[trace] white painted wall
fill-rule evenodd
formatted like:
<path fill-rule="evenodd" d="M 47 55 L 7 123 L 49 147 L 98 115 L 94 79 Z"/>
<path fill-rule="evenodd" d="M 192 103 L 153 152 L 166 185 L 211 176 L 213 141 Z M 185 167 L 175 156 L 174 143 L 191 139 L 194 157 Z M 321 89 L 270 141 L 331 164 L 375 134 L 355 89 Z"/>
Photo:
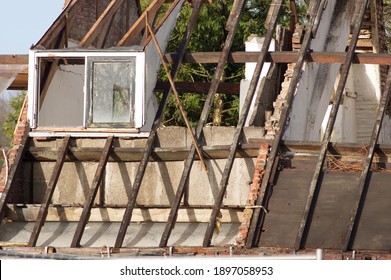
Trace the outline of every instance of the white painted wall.
<path fill-rule="evenodd" d="M 239 114 L 240 114 L 253 76 L 256 67 L 256 63 L 249 62 L 245 64 L 245 79 L 240 81 L 240 109 Z M 254 104 L 262 79 L 266 77 L 271 66 L 271 63 L 265 62 L 263 66 L 257 86 L 250 108 L 247 119 L 245 125 L 247 127 L 249 126 L 250 116 L 253 114 Z M 245 50 L 248 52 L 260 52 L 264 42 L 264 38 L 257 37 L 253 35 L 249 37 L 247 42 L 245 42 Z M 276 44 L 273 38 L 269 47 L 269 51 L 276 51 Z"/>
<path fill-rule="evenodd" d="M 147 46 L 145 50 L 146 56 L 146 81 L 145 92 L 146 96 L 145 101 L 145 122 L 144 126 L 139 131 L 150 131 L 157 111 L 158 105 L 156 98 L 153 91 L 158 77 L 158 73 L 161 65 L 161 61 L 155 45 L 152 39 Z M 155 35 L 157 39 L 161 50 L 164 54 L 166 48 L 173 29 L 175 26 L 179 12 L 185 0 L 181 0 L 171 14 L 167 19 L 163 25 Z"/>
<path fill-rule="evenodd" d="M 54 76 L 54 77 L 48 89 L 47 94 L 41 107 L 38 114 L 39 118 L 38 123 L 39 127 L 51 127 L 55 126 L 60 127 L 79 127 L 83 126 L 83 113 L 84 95 L 83 91 L 85 75 L 84 72 L 84 65 L 60 65 Z"/>
<path fill-rule="evenodd" d="M 321 140 L 322 123 L 328 108 L 331 95 L 333 91 L 334 85 L 340 66 L 336 64 L 328 64 L 306 63 L 304 71 L 293 102 L 289 123 L 284 135 L 284 139 L 300 141 L 317 141 Z M 353 11 L 353 1 L 347 2 L 333 0 L 329 1 L 322 17 L 318 32 L 311 44 L 312 51 L 320 51 L 335 52 L 344 51 L 347 43 L 350 30 L 350 22 Z"/>

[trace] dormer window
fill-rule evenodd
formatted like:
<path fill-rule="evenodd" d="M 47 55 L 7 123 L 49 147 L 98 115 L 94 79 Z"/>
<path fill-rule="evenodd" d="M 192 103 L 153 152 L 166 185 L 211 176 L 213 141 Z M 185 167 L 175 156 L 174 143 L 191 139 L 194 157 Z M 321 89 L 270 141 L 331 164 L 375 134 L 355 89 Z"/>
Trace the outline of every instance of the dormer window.
<path fill-rule="evenodd" d="M 107 51 L 95 51 L 85 50 L 77 52 L 71 51 L 59 51 L 33 50 L 30 54 L 29 104 L 31 127 L 38 129 L 81 128 L 86 130 L 95 128 L 106 129 L 137 129 L 143 127 L 145 116 L 144 108 L 145 96 L 145 53 L 137 51 L 119 51 L 115 52 Z"/>

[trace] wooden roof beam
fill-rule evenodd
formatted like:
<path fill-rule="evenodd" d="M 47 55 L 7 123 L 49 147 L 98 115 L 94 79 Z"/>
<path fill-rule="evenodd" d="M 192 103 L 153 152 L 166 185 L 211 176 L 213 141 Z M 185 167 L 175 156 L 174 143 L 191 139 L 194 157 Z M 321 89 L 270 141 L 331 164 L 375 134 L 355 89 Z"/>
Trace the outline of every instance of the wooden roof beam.
<path fill-rule="evenodd" d="M 356 53 L 353 59 L 353 63 L 358 64 L 370 64 L 391 65 L 391 54 L 385 53 Z M 306 61 L 325 64 L 330 63 L 343 63 L 346 53 L 342 52 L 312 52 L 307 54 Z M 194 53 L 187 53 L 184 58 L 184 63 L 216 63 L 221 52 L 198 52 Z M 298 53 L 290 51 L 278 51 L 267 53 L 266 62 L 285 63 L 293 63 L 297 61 Z M 259 55 L 259 52 L 234 52 L 229 55 L 228 62 L 231 63 L 238 63 L 255 62 Z M 0 55 L 0 64 L 28 64 L 28 55 Z M 172 63 L 176 57 L 176 53 L 166 53 L 165 57 L 168 63 Z"/>
<path fill-rule="evenodd" d="M 27 66 L 28 62 L 28 55 L 0 55 L 0 65 L 5 65 L 26 64 Z"/>
<path fill-rule="evenodd" d="M 368 64 L 391 65 L 391 54 L 383 53 L 355 53 L 353 60 L 353 64 Z M 327 53 L 313 52 L 307 54 L 306 59 L 307 61 L 325 64 L 330 63 L 343 63 L 345 57 L 345 53 Z M 183 63 L 216 63 L 220 53 L 218 52 L 201 52 L 199 53 L 189 53 L 185 55 Z M 266 58 L 266 62 L 285 63 L 293 63 L 297 61 L 298 54 L 295 52 L 269 52 Z M 228 62 L 231 63 L 238 63 L 255 62 L 258 56 L 258 52 L 234 52 L 229 55 Z M 28 55 L 0 55 L 0 64 L 28 64 Z M 16 81 L 11 85 L 9 89 L 27 89 L 27 72 L 19 75 Z M 176 53 L 168 53 L 164 56 L 169 63 L 173 63 Z"/>
<path fill-rule="evenodd" d="M 89 47 L 92 43 L 104 29 L 111 20 L 117 11 L 124 1 L 125 0 L 112 0 L 104 11 L 79 44 L 82 47 Z"/>
<path fill-rule="evenodd" d="M 346 54 L 345 52 L 310 52 L 306 54 L 305 60 L 308 62 L 313 62 L 323 64 L 343 64 Z M 391 65 L 391 54 L 383 53 L 355 53 L 353 59 L 353 64 L 370 64 Z M 184 63 L 199 63 L 203 64 L 212 63 L 217 63 L 219 58 L 220 52 L 199 52 L 195 53 L 187 53 L 184 58 Z M 298 52 L 288 51 L 278 51 L 274 52 L 269 52 L 266 57 L 266 62 L 285 63 L 293 63 L 297 62 L 298 56 Z M 229 55 L 228 60 L 229 63 L 237 63 L 256 62 L 260 52 L 234 52 Z M 172 63 L 174 61 L 176 54 L 174 53 L 167 53 L 165 57 L 168 63 Z"/>
<path fill-rule="evenodd" d="M 73 18 L 76 13 L 77 9 L 80 5 L 81 0 L 72 0 L 72 2 L 66 7 L 48 30 L 41 39 L 40 39 L 36 45 L 40 45 L 46 48 L 50 49 L 52 44 L 57 41 L 59 36 L 60 36 L 66 25 L 67 17 L 69 22 Z"/>
<path fill-rule="evenodd" d="M 145 20 L 148 14 L 149 15 L 153 15 L 157 13 L 157 12 L 165 2 L 165 0 L 154 0 L 143 13 L 128 31 L 118 43 L 117 46 L 131 45 L 134 39 L 145 27 Z"/>

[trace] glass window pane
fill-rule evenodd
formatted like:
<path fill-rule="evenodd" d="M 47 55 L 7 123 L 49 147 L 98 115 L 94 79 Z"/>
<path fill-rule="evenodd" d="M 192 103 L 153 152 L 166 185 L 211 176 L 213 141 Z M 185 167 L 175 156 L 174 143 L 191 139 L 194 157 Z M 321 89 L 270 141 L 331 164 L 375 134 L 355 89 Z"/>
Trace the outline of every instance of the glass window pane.
<path fill-rule="evenodd" d="M 95 61 L 92 65 L 92 122 L 95 124 L 117 124 L 127 126 L 134 126 L 134 108 L 135 66 L 135 59 L 124 61 Z"/>

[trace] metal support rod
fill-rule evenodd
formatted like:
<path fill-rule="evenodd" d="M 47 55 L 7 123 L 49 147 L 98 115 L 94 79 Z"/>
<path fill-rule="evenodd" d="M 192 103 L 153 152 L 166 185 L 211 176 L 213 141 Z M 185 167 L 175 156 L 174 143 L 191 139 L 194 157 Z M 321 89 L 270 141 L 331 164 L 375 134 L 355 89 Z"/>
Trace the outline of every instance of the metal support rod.
<path fill-rule="evenodd" d="M 245 0 L 235 0 L 226 25 L 229 26 L 228 35 L 227 35 L 223 49 L 211 83 L 211 86 L 208 92 L 197 128 L 196 133 L 196 139 L 200 139 L 204 127 L 208 118 L 214 96 L 217 91 L 218 86 L 221 80 L 234 38 L 240 19 Z M 192 144 L 188 157 L 185 162 L 183 171 L 172 207 L 169 216 L 167 223 L 159 244 L 159 247 L 163 247 L 167 246 L 168 240 L 176 221 L 178 211 L 188 180 L 195 156 L 195 148 Z"/>
<path fill-rule="evenodd" d="M 85 204 L 72 241 L 71 247 L 80 247 L 80 242 L 89 218 L 90 217 L 91 209 L 94 203 L 100 184 L 102 180 L 104 171 L 111 151 L 114 137 L 111 136 L 107 138 L 96 172 L 93 181 L 91 185 L 90 191 Z"/>
<path fill-rule="evenodd" d="M 44 197 L 39 211 L 35 225 L 29 241 L 29 246 L 32 247 L 36 246 L 37 241 L 41 230 L 46 218 L 48 212 L 48 208 L 52 198 L 56 185 L 58 181 L 61 170 L 64 163 L 64 160 L 67 153 L 70 141 L 70 136 L 64 137 L 64 139 L 54 168 Z"/>
<path fill-rule="evenodd" d="M 279 146 L 284 132 L 289 113 L 290 108 L 302 74 L 302 69 L 305 61 L 305 57 L 312 41 L 312 31 L 317 21 L 317 17 L 321 17 L 322 13 L 317 13 L 318 9 L 323 9 L 324 5 L 322 4 L 327 0 L 317 0 L 313 6 L 313 9 L 310 13 L 310 20 L 305 29 L 305 33 L 299 54 L 289 86 L 286 98 L 286 102 L 282 109 L 281 115 L 278 123 L 278 127 L 270 152 L 262 182 L 259 196 L 258 196 L 256 205 L 264 207 L 267 190 L 268 190 L 269 182 L 274 178 L 271 178 L 274 164 L 278 157 Z M 261 220 L 265 217 L 262 208 L 256 208 L 254 211 L 249 230 L 246 243 L 246 248 L 251 248 L 260 234 L 260 230 Z"/>
<path fill-rule="evenodd" d="M 228 182 L 234 161 L 236 152 L 242 135 L 243 130 L 248 114 L 259 80 L 261 73 L 270 44 L 273 38 L 274 31 L 276 27 L 278 18 L 282 5 L 282 0 L 275 0 L 271 3 L 269 12 L 272 16 L 267 27 L 267 33 L 264 40 L 259 58 L 254 71 L 249 87 L 244 103 L 242 107 L 240 116 L 232 142 L 229 155 L 227 160 L 225 166 L 220 183 L 218 196 L 217 197 L 212 211 L 203 242 L 203 246 L 206 247 L 210 246 L 216 224 L 216 219 L 223 201 L 227 188 Z M 263 94 L 265 83 L 262 83 L 260 91 Z"/>
<path fill-rule="evenodd" d="M 168 67 L 165 61 L 164 56 L 160 48 L 159 44 L 153 31 L 150 25 L 146 19 L 146 25 L 147 29 L 150 33 L 150 34 L 155 45 L 163 66 L 167 75 L 169 81 L 173 92 L 177 102 L 177 104 L 179 108 L 188 130 L 191 136 L 193 144 L 196 149 L 199 158 L 202 164 L 203 168 L 207 173 L 208 169 L 206 165 L 201 151 L 199 147 L 199 145 L 196 139 L 195 138 L 194 134 L 189 122 L 181 101 L 173 79 L 171 75 Z"/>
<path fill-rule="evenodd" d="M 387 79 L 383 94 L 380 100 L 378 107 L 376 119 L 366 157 L 363 163 L 363 169 L 361 173 L 360 178 L 358 185 L 358 189 L 355 200 L 354 205 L 352 209 L 348 228 L 345 234 L 345 238 L 343 244 L 342 250 L 346 252 L 350 247 L 353 243 L 354 239 L 354 233 L 360 217 L 363 203 L 365 199 L 365 194 L 368 187 L 366 183 L 372 162 L 376 146 L 380 132 L 382 124 L 384 118 L 385 110 L 390 100 L 391 90 L 391 68 L 390 66 Z"/>
<path fill-rule="evenodd" d="M 350 44 L 347 51 L 345 62 L 341 65 L 339 73 L 340 77 L 336 91 L 335 97 L 327 124 L 325 132 L 320 150 L 318 159 L 310 186 L 306 204 L 303 213 L 295 243 L 295 248 L 296 250 L 300 249 L 305 239 L 306 234 L 308 230 L 312 215 L 316 202 L 316 197 L 319 190 L 319 178 L 322 171 L 334 126 L 336 120 L 339 107 L 341 102 L 353 57 L 357 42 L 360 34 L 361 26 L 364 16 L 365 11 L 367 6 L 368 0 L 361 0 L 359 14 L 356 18 Z"/>
<path fill-rule="evenodd" d="M 161 120 L 168 101 L 168 98 L 173 88 L 168 87 L 164 92 L 155 117 L 143 154 L 142 158 L 138 167 L 137 173 L 134 181 L 130 199 L 129 199 L 115 244 L 115 248 L 120 248 L 122 245 L 130 222 L 137 197 L 145 172 L 149 158 L 154 148 L 155 141 L 157 136 L 157 131 L 161 124 Z M 181 45 L 178 51 L 178 55 L 171 71 L 172 78 L 175 79 L 184 56 L 198 17 L 203 0 L 193 1 L 193 10 L 186 31 L 185 31 Z"/>

